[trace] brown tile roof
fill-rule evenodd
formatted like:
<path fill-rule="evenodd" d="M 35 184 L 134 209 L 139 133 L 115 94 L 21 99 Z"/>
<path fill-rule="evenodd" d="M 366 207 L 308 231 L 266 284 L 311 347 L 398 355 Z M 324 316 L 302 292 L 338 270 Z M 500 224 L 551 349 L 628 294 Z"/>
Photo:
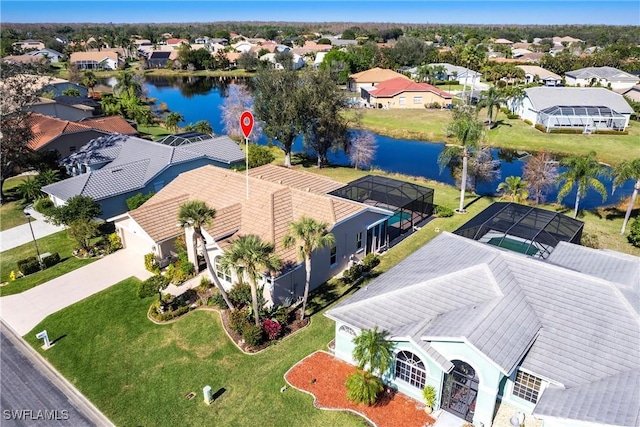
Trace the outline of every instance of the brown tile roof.
<path fill-rule="evenodd" d="M 118 53 L 110 51 L 97 51 L 93 52 L 73 52 L 70 56 L 70 62 L 73 63 L 80 61 L 101 61 L 108 58 L 114 61 L 118 61 Z"/>
<path fill-rule="evenodd" d="M 175 235 L 175 226 L 179 205 L 188 200 L 202 200 L 216 210 L 216 217 L 211 225 L 204 228 L 208 234 L 219 240 L 218 244 L 224 248 L 240 235 L 256 234 L 264 240 L 275 244 L 276 252 L 285 262 L 297 262 L 295 249 L 285 249 L 282 245 L 282 239 L 288 232 L 289 224 L 303 216 L 308 216 L 327 223 L 331 226 L 366 209 L 365 205 L 325 194 L 336 186 L 329 186 L 330 180 L 307 173 L 293 170 L 281 171 L 279 167 L 255 168 L 249 178 L 250 198 L 246 200 L 246 174 L 211 166 L 206 166 L 181 174 L 137 210 L 130 212 L 131 216 L 155 241 Z M 295 188 L 295 185 L 306 185 L 311 182 L 311 177 L 317 178 L 317 183 L 308 190 Z M 283 184 L 269 181 L 282 175 Z"/>
<path fill-rule="evenodd" d="M 405 79 L 410 80 L 409 78 L 397 72 L 392 70 L 376 67 L 371 69 L 350 75 L 350 78 L 354 80 L 357 83 L 379 83 L 388 80 L 401 77 Z"/>
<path fill-rule="evenodd" d="M 130 135 L 136 135 L 137 131 L 123 118 L 119 116 L 110 116 L 85 119 L 80 122 L 74 122 L 60 119 L 36 113 L 31 113 L 29 119 L 32 132 L 34 136 L 26 145 L 33 150 L 39 150 L 54 139 L 63 134 L 95 129 L 110 133 L 120 133 Z"/>
<path fill-rule="evenodd" d="M 370 94 L 378 98 L 383 97 L 392 97 L 404 92 L 431 92 L 445 99 L 451 99 L 452 95 L 427 83 L 418 83 L 411 80 L 400 78 L 396 78 L 379 83 L 373 90 L 368 91 Z"/>
<path fill-rule="evenodd" d="M 275 165 L 268 164 L 250 170 L 250 176 L 291 187 L 303 190 L 309 189 L 309 191 L 326 194 L 344 186 L 344 184 L 319 175 Z"/>

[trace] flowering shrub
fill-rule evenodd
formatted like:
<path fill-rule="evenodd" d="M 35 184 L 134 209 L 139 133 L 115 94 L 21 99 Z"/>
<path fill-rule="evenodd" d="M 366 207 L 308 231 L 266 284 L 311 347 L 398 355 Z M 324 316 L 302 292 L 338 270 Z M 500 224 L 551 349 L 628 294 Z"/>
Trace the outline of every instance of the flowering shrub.
<path fill-rule="evenodd" d="M 263 328 L 269 339 L 269 340 L 273 340 L 279 337 L 282 330 L 282 325 L 277 321 L 269 319 L 265 319 L 263 323 Z"/>

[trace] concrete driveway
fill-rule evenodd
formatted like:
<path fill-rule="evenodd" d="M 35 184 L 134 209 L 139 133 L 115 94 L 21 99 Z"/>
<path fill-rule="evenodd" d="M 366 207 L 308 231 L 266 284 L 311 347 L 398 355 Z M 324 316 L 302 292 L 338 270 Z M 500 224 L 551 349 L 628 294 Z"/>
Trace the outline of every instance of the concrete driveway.
<path fill-rule="evenodd" d="M 105 289 L 131 276 L 135 276 L 143 280 L 153 275 L 144 268 L 143 258 L 139 253 L 122 249 L 88 265 L 21 293 L 0 298 L 0 317 L 21 335 L 26 334 L 47 316 Z"/>
<path fill-rule="evenodd" d="M 4 231 L 0 232 L 0 251 L 5 251 L 27 243 L 33 243 L 33 236 L 39 239 L 65 229 L 63 226 L 56 226 L 45 221 L 43 215 L 37 212 L 30 206 L 25 208 L 25 212 L 30 213 L 33 219 L 31 221 L 31 226 L 33 230 L 33 235 L 32 234 L 28 223 L 11 228 Z"/>

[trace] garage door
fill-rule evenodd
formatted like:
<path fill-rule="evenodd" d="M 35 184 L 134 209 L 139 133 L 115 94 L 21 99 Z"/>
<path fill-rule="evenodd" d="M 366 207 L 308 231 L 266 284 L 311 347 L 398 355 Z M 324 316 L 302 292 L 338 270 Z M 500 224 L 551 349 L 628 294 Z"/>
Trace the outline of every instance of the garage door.
<path fill-rule="evenodd" d="M 143 255 L 153 251 L 152 250 L 154 245 L 147 239 L 131 232 L 126 230 L 122 230 L 121 236 L 123 241 L 123 246 L 129 250 Z"/>

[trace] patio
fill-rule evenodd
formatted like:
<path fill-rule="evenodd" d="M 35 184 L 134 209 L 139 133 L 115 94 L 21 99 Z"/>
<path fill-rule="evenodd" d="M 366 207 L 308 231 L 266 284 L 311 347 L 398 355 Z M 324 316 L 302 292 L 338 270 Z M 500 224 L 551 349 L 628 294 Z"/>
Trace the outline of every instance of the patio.
<path fill-rule="evenodd" d="M 342 361 L 323 351 L 316 351 L 293 366 L 285 375 L 285 379 L 291 386 L 314 396 L 314 405 L 319 409 L 349 411 L 364 417 L 373 424 L 379 426 L 413 426 L 420 427 L 433 424 L 435 420 L 425 413 L 424 404 L 398 393 L 385 394 L 375 406 L 357 405 L 347 400 L 345 384 L 347 376 L 356 370 L 354 366 Z"/>

